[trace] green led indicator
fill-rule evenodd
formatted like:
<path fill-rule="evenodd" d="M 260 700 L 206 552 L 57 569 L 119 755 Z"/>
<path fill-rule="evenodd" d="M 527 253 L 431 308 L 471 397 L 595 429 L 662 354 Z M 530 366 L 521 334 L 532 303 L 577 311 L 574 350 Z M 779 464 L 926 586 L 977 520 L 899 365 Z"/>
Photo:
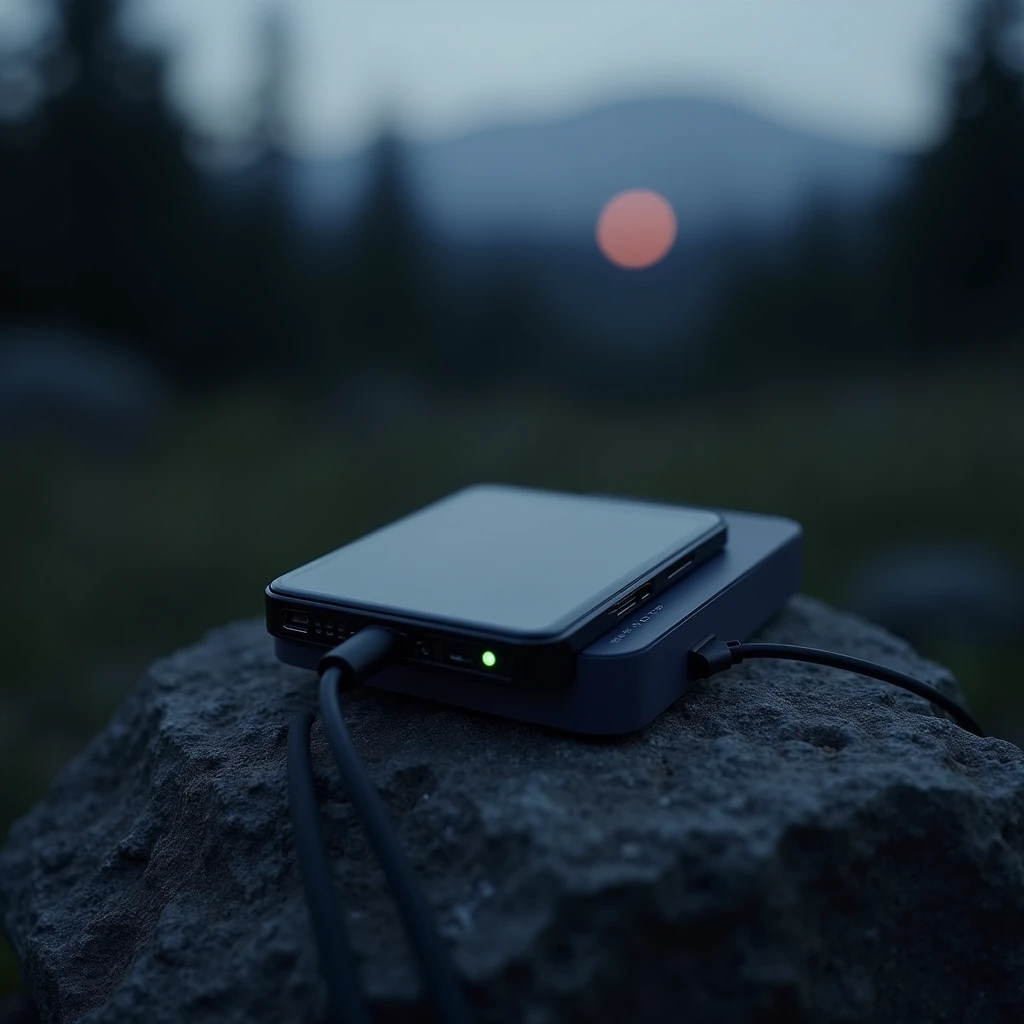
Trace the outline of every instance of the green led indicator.
<path fill-rule="evenodd" d="M 497 657 L 493 651 L 487 650 L 482 653 L 481 658 L 482 662 L 485 667 L 491 668 L 495 666 L 497 661 Z"/>

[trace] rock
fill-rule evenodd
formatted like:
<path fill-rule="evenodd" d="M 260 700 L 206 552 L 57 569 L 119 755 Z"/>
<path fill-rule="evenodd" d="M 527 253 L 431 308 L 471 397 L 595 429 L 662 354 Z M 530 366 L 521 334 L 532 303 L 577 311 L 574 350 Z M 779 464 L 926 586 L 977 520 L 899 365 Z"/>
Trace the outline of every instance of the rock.
<path fill-rule="evenodd" d="M 831 670 L 787 663 L 751 662 L 696 688 L 640 735 L 596 742 L 368 690 L 351 698 L 347 716 L 448 938 L 480 1021 L 714 1022 L 1020 1021 L 1024 1005 L 1024 751 L 1006 742 L 967 735 L 913 695 Z M 292 849 L 285 785 L 286 730 L 295 710 L 316 705 L 314 676 L 277 664 L 260 622 L 230 626 L 154 666 L 103 733 L 60 774 L 46 799 L 14 826 L 0 860 L 0 912 L 44 1022 L 317 1021 L 324 1019 L 324 994 Z M 378 870 L 339 783 L 318 725 L 314 751 L 327 831 L 366 984 L 385 1021 L 424 1020 L 412 961 Z M 801 597 L 764 634 L 775 641 L 807 643 L 881 660 L 957 693 L 950 675 L 877 628 Z"/>

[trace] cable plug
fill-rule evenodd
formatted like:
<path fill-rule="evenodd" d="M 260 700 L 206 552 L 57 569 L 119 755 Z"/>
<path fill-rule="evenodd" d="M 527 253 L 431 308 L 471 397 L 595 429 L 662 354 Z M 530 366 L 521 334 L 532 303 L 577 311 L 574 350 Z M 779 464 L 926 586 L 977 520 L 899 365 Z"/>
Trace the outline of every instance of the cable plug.
<path fill-rule="evenodd" d="M 705 679 L 724 671 L 743 660 L 739 641 L 720 641 L 715 634 L 709 634 L 688 651 L 688 675 L 694 679 Z"/>
<path fill-rule="evenodd" d="M 373 625 L 364 628 L 323 655 L 318 666 L 318 673 L 321 677 L 331 668 L 340 669 L 339 684 L 342 690 L 349 691 L 403 655 L 406 639 L 402 634 L 387 628 Z"/>

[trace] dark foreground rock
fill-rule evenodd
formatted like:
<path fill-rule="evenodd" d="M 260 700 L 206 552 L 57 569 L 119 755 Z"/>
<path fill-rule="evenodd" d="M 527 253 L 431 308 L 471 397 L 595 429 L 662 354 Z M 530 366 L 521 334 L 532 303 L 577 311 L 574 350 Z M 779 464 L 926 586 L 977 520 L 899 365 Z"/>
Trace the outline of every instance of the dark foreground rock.
<path fill-rule="evenodd" d="M 468 985 L 478 1021 L 983 1022 L 1024 1020 L 1024 751 L 1001 741 L 968 736 L 912 695 L 833 671 L 783 663 L 748 663 L 696 689 L 641 735 L 597 743 L 384 694 L 362 692 L 347 707 L 353 733 L 395 818 Z M 286 730 L 295 709 L 316 706 L 314 677 L 276 664 L 261 624 L 231 626 L 155 666 L 106 730 L 59 776 L 48 798 L 15 826 L 0 859 L 0 910 L 44 1022 L 315 1021 L 323 1019 L 324 998 L 292 849 L 285 785 Z M 421 1020 L 415 975 L 395 914 L 317 727 L 313 735 L 327 828 L 365 979 L 384 1021 Z M 815 644 L 882 660 L 957 692 L 949 675 L 876 628 L 801 598 L 765 634 L 774 640 Z"/>

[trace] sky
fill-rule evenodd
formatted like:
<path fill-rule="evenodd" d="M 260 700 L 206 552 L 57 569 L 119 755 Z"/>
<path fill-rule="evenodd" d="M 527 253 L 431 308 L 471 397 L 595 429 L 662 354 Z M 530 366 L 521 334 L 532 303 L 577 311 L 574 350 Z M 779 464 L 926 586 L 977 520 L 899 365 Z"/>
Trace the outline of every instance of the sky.
<path fill-rule="evenodd" d="M 627 97 L 695 94 L 733 101 L 788 124 L 837 138 L 896 149 L 918 148 L 940 129 L 942 56 L 958 35 L 965 0 L 133 0 L 132 30 L 170 45 L 175 56 L 173 86 L 177 99 L 193 119 L 211 131 L 229 134 L 241 124 L 258 69 L 260 14 L 272 5 L 287 14 L 295 65 L 289 84 L 290 148 L 303 155 L 328 156 L 359 149 L 377 133 L 382 118 L 417 139 L 450 136 L 497 122 L 547 119 Z M 0 16 L 9 24 L 31 21 L 40 0 L 0 0 Z"/>

